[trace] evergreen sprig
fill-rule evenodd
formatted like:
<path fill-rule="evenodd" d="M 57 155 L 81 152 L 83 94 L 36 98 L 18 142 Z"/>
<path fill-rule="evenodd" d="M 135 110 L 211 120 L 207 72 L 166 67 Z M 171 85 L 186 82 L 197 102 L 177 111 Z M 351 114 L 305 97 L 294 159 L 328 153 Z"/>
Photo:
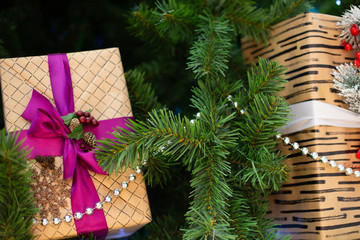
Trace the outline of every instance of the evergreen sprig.
<path fill-rule="evenodd" d="M 29 152 L 21 148 L 21 144 L 17 142 L 18 135 L 11 133 L 7 135 L 3 129 L 0 136 L 0 216 L 0 237 L 4 239 L 13 239 L 26 240 L 35 238 L 31 235 L 30 230 L 33 225 L 33 216 L 38 210 L 35 206 L 33 195 L 30 185 L 32 172 L 28 170 L 27 156 Z"/>
<path fill-rule="evenodd" d="M 229 26 L 228 21 L 221 19 L 214 19 L 209 15 L 199 16 L 200 22 L 196 31 L 198 36 L 197 40 L 194 43 L 190 50 L 190 55 L 188 65 L 188 69 L 191 69 L 195 73 L 195 77 L 198 78 L 205 76 L 215 79 L 226 74 L 224 73 L 228 68 L 227 64 L 231 45 L 231 32 L 232 30 Z"/>
<path fill-rule="evenodd" d="M 171 111 L 164 110 L 149 112 L 149 117 L 146 122 L 138 121 L 131 121 L 131 127 L 133 131 L 120 130 L 114 133 L 115 140 L 108 139 L 99 141 L 99 145 L 97 153 L 97 158 L 103 169 L 109 172 L 123 170 L 129 167 L 133 168 L 144 161 L 147 161 L 149 155 L 156 155 L 161 153 L 164 156 L 168 157 L 169 161 L 175 161 L 182 158 L 186 165 L 192 164 L 196 154 L 202 152 L 204 139 L 198 137 L 202 127 L 202 123 L 190 124 L 189 119 L 174 115 Z"/>
<path fill-rule="evenodd" d="M 157 29 L 161 32 L 168 35 L 175 43 L 191 36 L 195 25 L 197 21 L 197 17 L 199 9 L 195 8 L 192 3 L 181 2 L 173 0 L 168 1 L 156 2 L 156 6 L 159 11 L 160 12 L 154 11 L 154 13 L 159 19 L 156 25 Z"/>

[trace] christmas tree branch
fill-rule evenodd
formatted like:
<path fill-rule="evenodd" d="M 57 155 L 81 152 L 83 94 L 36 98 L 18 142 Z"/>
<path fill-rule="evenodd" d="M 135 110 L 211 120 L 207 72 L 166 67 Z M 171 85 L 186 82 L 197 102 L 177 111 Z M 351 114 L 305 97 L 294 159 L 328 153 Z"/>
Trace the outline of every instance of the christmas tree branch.
<path fill-rule="evenodd" d="M 200 22 L 197 32 L 198 36 L 190 50 L 190 55 L 188 65 L 188 69 L 191 69 L 195 73 L 195 77 L 198 78 L 206 76 L 215 79 L 221 76 L 224 76 L 228 66 L 227 66 L 232 36 L 228 21 L 221 19 L 213 19 L 209 14 L 204 16 L 199 16 Z"/>
<path fill-rule="evenodd" d="M 154 111 L 149 114 L 149 119 L 145 122 L 139 121 L 131 122 L 131 127 L 133 131 L 126 131 L 121 129 L 113 134 L 116 139 L 108 139 L 99 141 L 100 144 L 96 152 L 99 163 L 108 172 L 124 170 L 129 167 L 134 168 L 142 162 L 150 155 L 155 155 L 160 153 L 164 156 L 168 157 L 170 161 L 176 161 L 180 158 L 184 158 L 184 164 L 192 164 L 195 157 L 199 152 L 203 151 L 203 145 L 204 139 L 198 138 L 198 133 L 202 127 L 200 123 L 190 124 L 187 118 L 181 119 L 180 116 L 175 116 L 171 111 L 161 110 L 158 112 Z"/>
<path fill-rule="evenodd" d="M 169 38 L 178 41 L 185 38 L 192 36 L 192 32 L 197 20 L 198 9 L 194 7 L 192 2 L 191 4 L 182 2 L 178 2 L 174 0 L 169 0 L 168 3 L 165 1 L 155 3 L 157 7 L 160 12 L 153 12 L 157 16 L 159 20 L 156 26 L 158 30 L 169 35 Z"/>
<path fill-rule="evenodd" d="M 274 139 L 277 133 L 276 128 L 284 125 L 288 119 L 289 109 L 287 104 L 284 99 L 276 96 L 272 96 L 261 94 L 257 94 L 252 102 L 248 106 L 245 112 L 244 117 L 246 124 L 242 124 L 239 126 L 240 136 L 241 141 L 245 143 L 249 144 L 255 147 L 261 146 L 265 146 L 269 148 L 274 148 L 277 143 L 268 139 Z"/>
<path fill-rule="evenodd" d="M 140 3 L 127 17 L 129 31 L 137 37 L 141 39 L 146 39 L 147 43 L 160 42 L 164 44 L 170 44 L 164 34 L 157 29 L 155 24 L 157 22 L 154 14 L 153 13 L 154 9 L 152 9 L 145 3 Z"/>
<path fill-rule="evenodd" d="M 241 168 L 238 172 L 235 177 L 239 183 L 247 183 L 251 184 L 253 188 L 258 188 L 264 193 L 274 191 L 272 190 L 278 191 L 282 183 L 287 180 L 289 170 L 286 165 L 283 161 L 286 158 L 280 155 L 282 154 L 272 152 L 267 148 L 263 146 L 263 147 L 255 149 L 247 149 L 245 152 L 244 149 L 240 153 L 243 158 Z"/>
<path fill-rule="evenodd" d="M 4 239 L 31 239 L 33 238 L 30 232 L 31 227 L 33 226 L 33 220 L 34 215 L 38 210 L 35 206 L 34 200 L 30 185 L 31 181 L 31 171 L 28 170 L 27 156 L 29 152 L 21 148 L 20 143 L 17 143 L 17 135 L 11 134 L 6 135 L 5 130 L 2 130 L 0 137 L 0 210 L 0 236 Z"/>
<path fill-rule="evenodd" d="M 250 234 L 252 229 L 256 229 L 256 218 L 254 217 L 249 217 L 250 208 L 248 203 L 247 200 L 243 194 L 239 189 L 240 187 L 238 188 L 234 188 L 232 197 L 229 200 L 229 212 L 230 216 L 233 221 L 231 222 L 231 226 L 234 230 L 233 231 L 235 236 L 236 234 L 237 238 L 238 239 L 246 239 L 248 238 Z M 232 185 L 233 185 L 237 183 L 232 182 L 231 181 Z"/>
<path fill-rule="evenodd" d="M 191 99 L 193 106 L 199 110 L 200 114 L 198 121 L 203 123 L 204 128 L 202 134 L 207 136 L 207 140 L 205 144 L 206 151 L 204 156 L 198 159 L 193 171 L 192 172 L 193 177 L 191 181 L 191 187 L 195 190 L 190 194 L 193 198 L 189 212 L 186 214 L 187 218 L 187 222 L 192 228 L 185 230 L 184 239 L 197 239 L 202 236 L 209 237 L 214 236 L 218 239 L 232 239 L 235 237 L 231 235 L 231 228 L 228 219 L 229 218 L 227 200 L 232 195 L 232 191 L 225 178 L 231 174 L 231 166 L 226 160 L 230 149 L 236 145 L 237 131 L 229 129 L 230 123 L 235 116 L 234 114 L 226 115 L 225 100 L 221 99 L 217 99 L 218 94 L 212 94 L 212 91 L 199 81 L 199 87 L 193 90 L 195 96 Z"/>
<path fill-rule="evenodd" d="M 265 27 L 266 23 L 264 16 L 266 16 L 266 12 L 264 9 L 257 7 L 255 1 L 239 0 L 228 0 L 224 5 L 223 11 L 227 19 L 232 23 L 237 34 L 240 34 L 244 36 L 249 36 L 257 41 L 266 40 L 270 33 L 269 29 Z"/>

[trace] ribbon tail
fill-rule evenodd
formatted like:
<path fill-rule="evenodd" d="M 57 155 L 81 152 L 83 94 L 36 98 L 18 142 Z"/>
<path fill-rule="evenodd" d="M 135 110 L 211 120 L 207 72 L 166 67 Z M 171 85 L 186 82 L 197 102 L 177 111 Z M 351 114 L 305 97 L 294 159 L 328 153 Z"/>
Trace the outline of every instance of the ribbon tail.
<path fill-rule="evenodd" d="M 74 112 L 74 108 L 73 89 L 69 64 L 66 54 L 48 54 L 49 73 L 51 81 L 51 86 L 55 103 L 56 106 L 61 116 L 63 116 L 69 113 Z"/>
<path fill-rule="evenodd" d="M 71 203 L 72 207 L 73 214 L 79 212 L 84 213 L 87 207 L 95 207 L 95 204 L 100 201 L 98 194 L 90 175 L 88 171 L 80 164 L 78 164 L 75 170 L 73 178 Z M 92 232 L 94 236 L 96 236 L 98 240 L 101 239 L 105 239 L 108 232 L 108 229 L 104 213 L 104 211 L 95 209 L 92 215 L 88 215 L 84 216 L 81 220 L 74 220 L 77 231 L 80 235 L 88 235 Z"/>

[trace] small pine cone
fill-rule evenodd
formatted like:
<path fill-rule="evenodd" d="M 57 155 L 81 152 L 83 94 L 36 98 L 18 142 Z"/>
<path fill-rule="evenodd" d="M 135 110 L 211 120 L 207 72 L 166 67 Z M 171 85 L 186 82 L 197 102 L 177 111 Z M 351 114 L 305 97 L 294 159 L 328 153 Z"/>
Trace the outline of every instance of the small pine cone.
<path fill-rule="evenodd" d="M 48 163 L 48 167 L 50 170 L 54 170 L 55 168 L 55 164 L 53 163 Z"/>
<path fill-rule="evenodd" d="M 45 159 L 44 157 L 40 155 L 36 155 L 35 158 L 36 161 L 40 163 L 43 163 Z"/>
<path fill-rule="evenodd" d="M 95 146 L 96 138 L 94 134 L 90 132 L 86 132 L 85 131 L 84 136 L 83 138 L 85 143 L 91 147 L 94 147 Z"/>
<path fill-rule="evenodd" d="M 72 131 L 81 124 L 80 123 L 80 122 L 78 118 L 74 118 L 72 119 L 71 120 L 71 121 L 69 125 L 70 132 L 71 131 Z"/>
<path fill-rule="evenodd" d="M 51 156 L 46 156 L 45 159 L 46 162 L 50 163 L 54 163 L 55 161 L 55 157 Z"/>

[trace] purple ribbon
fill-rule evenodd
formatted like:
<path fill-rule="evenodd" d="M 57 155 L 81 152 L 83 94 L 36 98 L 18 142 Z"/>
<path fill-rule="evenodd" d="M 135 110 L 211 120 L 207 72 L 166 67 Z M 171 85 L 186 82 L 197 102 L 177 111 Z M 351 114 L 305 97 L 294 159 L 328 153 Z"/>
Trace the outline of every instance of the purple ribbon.
<path fill-rule="evenodd" d="M 30 128 L 20 132 L 19 139 L 24 139 L 23 146 L 28 146 L 33 149 L 28 157 L 33 158 L 37 155 L 43 155 L 58 156 L 63 155 L 64 179 L 73 178 L 71 193 L 71 204 L 73 213 L 78 212 L 84 213 L 87 207 L 94 207 L 100 200 L 88 170 L 92 171 L 96 173 L 106 175 L 106 174 L 98 164 L 93 151 L 89 152 L 84 152 L 80 147 L 77 140 L 67 138 L 67 136 L 70 132 L 69 128 L 65 125 L 61 117 L 69 113 L 74 112 L 74 104 L 72 84 L 69 65 L 66 54 L 53 54 L 48 56 L 49 70 L 52 90 L 56 106 L 56 109 L 48 99 L 34 89 L 31 99 L 22 116 L 25 119 L 31 122 Z M 103 210 L 95 210 L 92 215 L 84 215 L 81 220 L 74 220 L 78 234 L 82 235 L 86 235 L 93 231 L 94 236 L 102 237 L 106 236 L 108 229 Z M 113 128 L 118 126 L 124 129 L 131 130 L 126 124 L 128 119 L 133 119 L 130 117 L 124 117 L 99 121 L 99 126 L 86 128 L 86 130 L 94 133 L 97 139 L 106 138 L 115 138 L 109 133 L 114 131 Z"/>

